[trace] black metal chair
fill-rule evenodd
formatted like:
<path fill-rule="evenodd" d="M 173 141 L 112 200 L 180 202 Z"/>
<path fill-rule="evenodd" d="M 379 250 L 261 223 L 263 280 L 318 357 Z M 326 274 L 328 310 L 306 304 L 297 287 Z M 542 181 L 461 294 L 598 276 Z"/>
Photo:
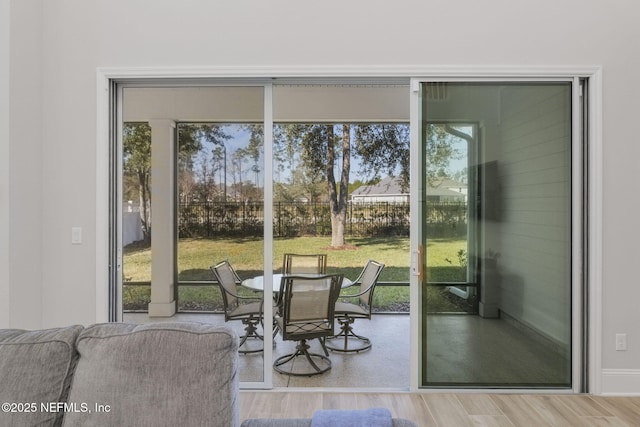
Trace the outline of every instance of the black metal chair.
<path fill-rule="evenodd" d="M 327 254 L 297 254 L 287 253 L 284 255 L 283 270 L 282 270 L 284 274 L 326 274 L 327 264 Z"/>
<path fill-rule="evenodd" d="M 243 296 L 239 295 L 237 287 L 241 282 L 241 280 L 231 265 L 227 260 L 210 267 L 220 286 L 224 306 L 225 322 L 235 320 L 240 320 L 245 326 L 245 331 L 244 335 L 240 336 L 239 348 L 239 352 L 244 354 L 262 352 L 264 348 L 262 344 L 259 348 L 249 348 L 248 338 L 263 341 L 263 337 L 258 332 L 258 324 L 262 323 L 263 311 L 263 299 L 257 296 L 253 297 Z"/>
<path fill-rule="evenodd" d="M 283 276 L 282 281 L 282 312 L 275 317 L 283 341 L 297 341 L 295 352 L 277 358 L 274 362 L 274 369 L 278 372 L 289 375 L 300 376 L 310 376 L 323 373 L 332 368 L 328 350 L 324 346 L 324 338 L 334 335 L 334 316 L 335 304 L 339 295 L 343 279 L 343 275 L 324 275 L 319 277 L 297 276 Z M 307 340 L 319 339 L 325 354 L 310 353 Z"/>
<path fill-rule="evenodd" d="M 356 319 L 371 319 L 373 294 L 379 277 L 384 265 L 373 260 L 369 260 L 358 277 L 350 287 L 344 289 L 349 289 L 359 284 L 358 292 L 350 295 L 348 291 L 341 293 L 335 308 L 335 316 L 338 322 L 341 325 L 339 334 L 326 339 L 326 347 L 334 351 L 345 352 L 358 352 L 370 349 L 372 345 L 369 338 L 354 333 L 352 325 Z"/>

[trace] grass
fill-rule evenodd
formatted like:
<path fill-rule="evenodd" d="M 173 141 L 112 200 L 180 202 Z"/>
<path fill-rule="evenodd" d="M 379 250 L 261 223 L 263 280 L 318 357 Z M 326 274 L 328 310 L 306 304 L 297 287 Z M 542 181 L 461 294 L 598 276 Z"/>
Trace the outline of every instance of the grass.
<path fill-rule="evenodd" d="M 330 239 L 325 237 L 297 237 L 299 238 L 276 239 L 273 244 L 272 268 L 277 272 L 281 270 L 284 253 L 328 253 L 328 273 L 340 273 L 351 279 L 355 279 L 368 259 L 374 259 L 386 265 L 380 277 L 379 282 L 408 282 L 410 257 L 409 239 L 405 237 L 354 238 L 347 240 L 347 249 L 335 250 L 330 248 Z M 178 246 L 178 277 L 180 281 L 213 281 L 210 265 L 226 259 L 232 263 L 242 278 L 263 274 L 263 240 L 243 238 L 222 238 L 212 239 L 190 238 L 180 240 Z M 124 272 L 125 282 L 123 298 L 127 309 L 144 309 L 150 300 L 149 286 L 127 286 L 126 281 L 149 282 L 151 278 L 151 248 L 126 247 L 124 257 Z M 457 264 L 459 249 L 466 249 L 466 241 L 458 239 L 433 239 L 427 247 L 427 273 L 430 281 L 443 281 L 464 280 L 462 268 Z M 220 290 L 213 286 L 192 286 L 180 285 L 178 298 L 180 310 L 212 310 L 220 307 L 221 301 Z M 409 288 L 405 286 L 379 286 L 374 295 L 374 306 L 392 311 L 402 311 L 408 307 Z"/>

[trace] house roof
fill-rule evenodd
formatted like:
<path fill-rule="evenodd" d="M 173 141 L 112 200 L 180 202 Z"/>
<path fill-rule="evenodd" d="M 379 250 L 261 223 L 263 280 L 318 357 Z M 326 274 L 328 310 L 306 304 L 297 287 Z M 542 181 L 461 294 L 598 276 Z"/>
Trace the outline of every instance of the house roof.
<path fill-rule="evenodd" d="M 352 192 L 352 196 L 357 196 L 404 195 L 408 195 L 408 189 L 402 190 L 402 182 L 400 177 L 389 177 L 382 179 L 378 184 L 362 186 Z M 467 188 L 466 184 L 460 182 L 446 179 L 448 180 L 437 181 L 436 185 L 427 187 L 427 196 L 452 196 L 461 197 L 464 195 L 458 191 L 450 190 L 450 188 Z"/>
<path fill-rule="evenodd" d="M 408 195 L 408 191 L 402 189 L 400 177 L 390 177 L 390 176 L 381 180 L 378 184 L 362 186 L 352 192 L 352 196 L 364 196 L 387 195 Z"/>

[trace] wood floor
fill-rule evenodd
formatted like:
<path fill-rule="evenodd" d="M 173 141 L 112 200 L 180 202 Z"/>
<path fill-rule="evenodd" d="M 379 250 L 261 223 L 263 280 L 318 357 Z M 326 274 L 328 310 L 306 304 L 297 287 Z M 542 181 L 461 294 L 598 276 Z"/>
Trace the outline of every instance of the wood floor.
<path fill-rule="evenodd" d="M 240 391 L 240 418 L 310 418 L 316 409 L 363 409 L 371 407 L 387 407 L 394 416 L 413 420 L 419 427 L 434 426 L 444 427 L 487 426 L 572 426 L 583 427 L 596 426 L 629 427 L 640 426 L 640 397 L 611 397 L 584 395 L 525 395 L 501 394 L 367 393 L 297 391 Z"/>

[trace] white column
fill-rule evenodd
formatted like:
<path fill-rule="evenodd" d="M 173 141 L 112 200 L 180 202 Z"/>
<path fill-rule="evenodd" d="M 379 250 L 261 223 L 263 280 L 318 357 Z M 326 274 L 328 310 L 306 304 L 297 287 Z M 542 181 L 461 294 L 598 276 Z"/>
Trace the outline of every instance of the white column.
<path fill-rule="evenodd" d="M 148 308 L 149 317 L 169 317 L 174 315 L 176 310 L 174 287 L 175 267 L 174 244 L 174 170 L 175 122 L 171 120 L 151 120 L 149 123 L 152 129 L 151 170 L 151 242 L 152 260 L 151 283 L 151 301 Z"/>

